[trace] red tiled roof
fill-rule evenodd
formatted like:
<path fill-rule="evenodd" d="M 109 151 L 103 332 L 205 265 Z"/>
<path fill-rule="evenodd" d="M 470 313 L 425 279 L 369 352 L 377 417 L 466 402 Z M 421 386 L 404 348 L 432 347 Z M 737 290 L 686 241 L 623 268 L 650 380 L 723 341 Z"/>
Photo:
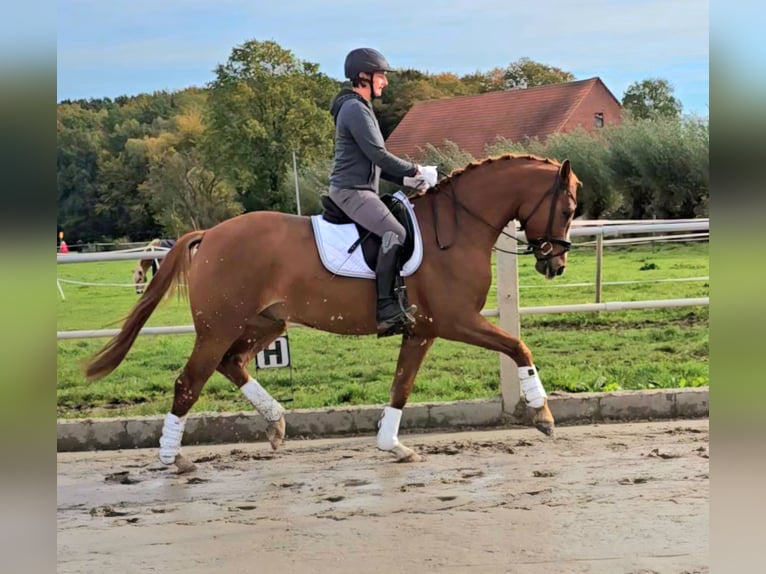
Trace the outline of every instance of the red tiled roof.
<path fill-rule="evenodd" d="M 599 77 L 584 80 L 517 90 L 497 92 L 416 102 L 388 138 L 386 144 L 387 149 L 397 155 L 417 156 L 420 148 L 429 143 L 438 147 L 446 140 L 450 140 L 477 158 L 483 157 L 485 145 L 494 142 L 498 135 L 517 142 L 527 137 L 543 138 L 562 129 L 570 116 L 592 89 L 599 84 L 614 98 Z"/>

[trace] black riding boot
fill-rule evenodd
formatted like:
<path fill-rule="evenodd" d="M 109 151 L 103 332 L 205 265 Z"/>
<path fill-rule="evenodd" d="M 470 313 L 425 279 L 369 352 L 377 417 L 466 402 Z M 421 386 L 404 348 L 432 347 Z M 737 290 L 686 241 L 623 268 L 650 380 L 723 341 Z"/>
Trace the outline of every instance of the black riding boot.
<path fill-rule="evenodd" d="M 376 269 L 377 305 L 376 319 L 378 336 L 382 337 L 402 333 L 408 328 L 415 324 L 415 316 L 416 306 L 410 306 L 407 300 L 406 289 L 399 274 L 399 256 L 401 249 L 401 245 L 395 243 L 396 235 L 387 233 L 383 238 L 378 256 Z"/>

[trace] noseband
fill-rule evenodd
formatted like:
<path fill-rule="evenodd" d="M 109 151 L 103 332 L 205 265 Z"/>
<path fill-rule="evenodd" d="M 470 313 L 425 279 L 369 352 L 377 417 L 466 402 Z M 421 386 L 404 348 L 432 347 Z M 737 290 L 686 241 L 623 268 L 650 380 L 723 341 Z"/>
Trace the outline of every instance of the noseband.
<path fill-rule="evenodd" d="M 555 220 L 556 210 L 560 194 L 563 190 L 562 181 L 558 172 L 555 181 L 553 185 L 538 201 L 528 215 L 524 218 L 519 218 L 521 231 L 525 231 L 526 224 L 529 220 L 540 207 L 547 196 L 552 195 L 551 204 L 545 234 L 537 238 L 527 238 L 527 243 L 534 251 L 535 256 L 538 261 L 546 261 L 555 257 L 559 257 L 569 251 L 571 247 L 571 242 L 563 238 L 554 237 L 552 229 Z M 560 252 L 554 254 L 554 244 L 562 248 Z"/>

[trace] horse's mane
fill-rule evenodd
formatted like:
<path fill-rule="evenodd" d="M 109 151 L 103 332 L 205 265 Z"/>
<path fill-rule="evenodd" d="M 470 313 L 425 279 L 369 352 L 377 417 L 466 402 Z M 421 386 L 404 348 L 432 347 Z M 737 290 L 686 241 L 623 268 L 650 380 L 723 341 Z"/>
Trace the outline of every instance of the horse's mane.
<path fill-rule="evenodd" d="M 553 165 L 557 167 L 561 166 L 560 162 L 554 160 L 550 158 L 537 156 L 532 154 L 524 154 L 509 153 L 498 156 L 493 156 L 475 161 L 462 168 L 454 170 L 447 176 L 439 181 L 436 185 L 423 192 L 418 193 L 409 198 L 412 199 L 420 197 L 427 194 L 437 193 L 449 184 L 451 184 L 461 176 L 467 172 L 477 168 L 494 162 L 510 160 L 532 160 Z"/>

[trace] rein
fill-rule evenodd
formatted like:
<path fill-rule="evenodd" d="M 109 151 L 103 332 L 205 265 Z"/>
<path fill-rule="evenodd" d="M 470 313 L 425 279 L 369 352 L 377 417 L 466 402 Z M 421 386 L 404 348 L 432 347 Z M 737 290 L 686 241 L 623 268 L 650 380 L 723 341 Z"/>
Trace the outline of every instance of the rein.
<path fill-rule="evenodd" d="M 467 207 L 457 199 L 453 181 L 449 180 L 450 193 L 453 207 L 454 220 L 456 230 L 458 226 L 458 207 L 483 224 L 498 233 L 527 246 L 524 250 L 512 251 L 502 249 L 494 246 L 493 250 L 508 254 L 523 255 L 534 254 L 538 261 L 544 261 L 563 254 L 570 250 L 572 242 L 552 236 L 552 230 L 558 197 L 562 190 L 560 176 L 557 172 L 553 186 L 544 193 L 527 216 L 520 220 L 520 229 L 524 232 L 526 223 L 539 208 L 548 195 L 553 195 L 546 231 L 543 237 L 524 240 L 493 225 Z M 452 243 L 444 245 L 439 237 L 438 211 L 434 200 L 432 207 L 437 245 L 440 249 L 445 250 L 451 247 Z M 554 244 L 559 245 L 563 250 L 557 254 L 553 254 Z M 540 257 L 534 252 L 535 248 L 540 251 Z M 439 171 L 443 176 L 448 174 Z"/>

